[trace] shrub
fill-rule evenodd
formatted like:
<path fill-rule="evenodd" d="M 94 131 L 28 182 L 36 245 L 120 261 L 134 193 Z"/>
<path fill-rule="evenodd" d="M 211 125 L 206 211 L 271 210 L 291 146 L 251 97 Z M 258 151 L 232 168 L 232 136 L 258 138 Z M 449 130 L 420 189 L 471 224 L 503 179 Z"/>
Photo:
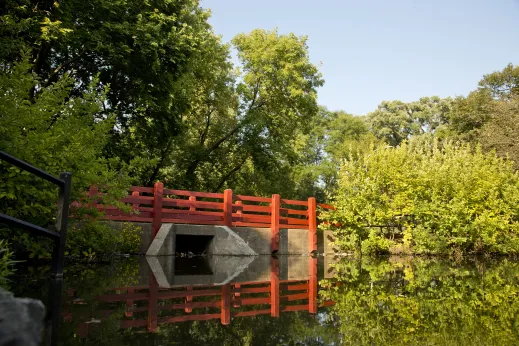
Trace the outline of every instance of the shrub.
<path fill-rule="evenodd" d="M 6 277 L 12 273 L 13 269 L 12 267 L 15 262 L 13 260 L 13 254 L 8 248 L 6 241 L 0 239 L 0 286 L 5 285 Z"/>
<path fill-rule="evenodd" d="M 330 225 L 342 225 L 334 229 L 338 239 L 337 244 L 344 249 L 374 253 L 390 251 L 393 246 L 403 246 L 415 253 L 442 254 L 453 252 L 485 252 L 507 254 L 517 254 L 519 250 L 519 178 L 511 162 L 496 157 L 494 153 L 486 154 L 478 148 L 472 148 L 467 145 L 420 140 L 402 144 L 398 147 L 381 146 L 372 148 L 357 158 L 344 161 L 339 172 L 339 187 L 333 201 L 337 211 L 325 213 Z"/>
<path fill-rule="evenodd" d="M 89 220 L 82 222 L 77 222 L 70 227 L 67 237 L 67 254 L 74 257 L 85 257 L 89 258 L 100 257 L 104 257 L 117 254 L 139 253 L 142 229 L 130 223 L 124 223 L 119 232 L 115 230 L 107 223 Z"/>

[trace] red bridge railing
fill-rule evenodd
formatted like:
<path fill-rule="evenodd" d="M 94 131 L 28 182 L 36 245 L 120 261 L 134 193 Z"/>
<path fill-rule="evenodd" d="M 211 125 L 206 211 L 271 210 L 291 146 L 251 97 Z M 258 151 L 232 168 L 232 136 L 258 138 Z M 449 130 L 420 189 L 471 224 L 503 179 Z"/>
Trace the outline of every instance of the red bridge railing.
<path fill-rule="evenodd" d="M 91 206 L 104 213 L 104 219 L 108 220 L 134 222 L 152 222 L 153 236 L 158 232 L 162 223 L 196 224 L 203 225 L 224 225 L 230 227 L 250 227 L 271 228 L 271 249 L 276 252 L 279 248 L 279 230 L 283 228 L 292 229 L 309 229 L 309 251 L 317 251 L 317 206 L 316 199 L 312 197 L 305 201 L 299 200 L 282 199 L 277 193 L 269 197 L 246 196 L 233 194 L 232 190 L 226 190 L 222 193 L 199 192 L 169 189 L 164 189 L 162 182 L 158 182 L 152 187 L 131 187 L 130 195 L 120 200 L 132 207 L 130 213 L 126 212 L 116 207 L 100 203 L 103 195 L 95 186 L 91 187 L 88 194 L 91 201 Z M 330 206 L 320 205 L 326 208 Z"/>

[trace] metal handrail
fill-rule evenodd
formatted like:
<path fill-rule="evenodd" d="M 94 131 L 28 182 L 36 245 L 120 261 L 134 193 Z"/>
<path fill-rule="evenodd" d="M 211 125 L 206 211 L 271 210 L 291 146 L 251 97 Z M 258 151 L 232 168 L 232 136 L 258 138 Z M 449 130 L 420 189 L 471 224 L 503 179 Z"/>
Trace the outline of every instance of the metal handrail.
<path fill-rule="evenodd" d="M 54 239 L 54 247 L 52 257 L 52 273 L 60 278 L 63 274 L 63 268 L 67 229 L 68 223 L 68 213 L 70 201 L 71 182 L 72 174 L 68 172 L 62 172 L 58 178 L 26 162 L 16 158 L 0 150 L 0 159 L 20 168 L 52 183 L 59 186 L 58 203 L 58 209 L 56 221 L 56 232 L 47 229 L 19 219 L 0 213 L 0 222 L 8 224 L 16 227 L 20 227 L 36 235 L 46 236 Z"/>

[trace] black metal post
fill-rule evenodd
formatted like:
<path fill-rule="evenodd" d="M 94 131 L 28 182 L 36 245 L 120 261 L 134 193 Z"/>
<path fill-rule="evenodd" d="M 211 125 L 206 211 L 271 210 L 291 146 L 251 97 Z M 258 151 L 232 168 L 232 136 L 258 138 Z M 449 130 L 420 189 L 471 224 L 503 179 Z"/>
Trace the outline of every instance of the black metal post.
<path fill-rule="evenodd" d="M 49 293 L 47 305 L 47 311 L 45 333 L 45 339 L 43 343 L 46 346 L 54 346 L 58 345 L 59 328 L 61 320 L 61 312 L 62 290 L 63 282 L 62 278 L 54 278 L 50 280 L 49 287 Z"/>
<path fill-rule="evenodd" d="M 58 200 L 58 209 L 56 221 L 56 230 L 60 236 L 55 241 L 54 249 L 52 259 L 52 274 L 56 277 L 62 277 L 63 273 L 64 259 L 68 219 L 71 187 L 72 173 L 65 172 L 60 174 L 60 179 L 65 183 L 60 188 Z"/>

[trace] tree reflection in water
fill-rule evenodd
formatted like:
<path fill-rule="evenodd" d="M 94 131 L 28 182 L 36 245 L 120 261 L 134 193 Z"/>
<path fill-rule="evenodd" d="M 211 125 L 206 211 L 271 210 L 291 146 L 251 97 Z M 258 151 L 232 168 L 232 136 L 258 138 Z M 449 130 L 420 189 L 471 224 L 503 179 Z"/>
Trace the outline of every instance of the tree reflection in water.
<path fill-rule="evenodd" d="M 328 323 L 333 323 L 341 335 L 341 343 L 345 345 L 516 345 L 519 341 L 519 267 L 518 263 L 506 259 L 482 261 L 475 259 L 457 263 L 435 259 L 415 258 L 392 258 L 388 259 L 353 261 L 344 261 L 337 265 L 339 284 L 328 290 L 321 290 L 321 297 L 337 302 L 328 315 Z M 321 282 L 322 287 L 330 286 L 326 280 Z"/>
<path fill-rule="evenodd" d="M 70 273 L 64 278 L 58 344 L 63 345 L 509 345 L 518 344 L 519 303 L 517 297 L 519 290 L 519 264 L 508 259 L 492 260 L 470 260 L 460 263 L 445 260 L 418 258 L 346 259 L 336 265 L 334 278 L 323 279 L 323 275 L 330 272 L 329 268 L 317 267 L 317 259 L 300 258 L 297 263 L 307 271 L 306 277 L 288 278 L 279 267 L 279 261 L 273 258 L 265 271 L 257 281 L 232 281 L 224 285 L 178 285 L 168 288 L 158 287 L 148 272 L 144 273 L 136 258 L 118 262 L 113 265 L 82 270 L 78 276 Z M 40 285 L 33 283 L 17 286 L 16 294 L 36 297 L 43 294 Z"/>

